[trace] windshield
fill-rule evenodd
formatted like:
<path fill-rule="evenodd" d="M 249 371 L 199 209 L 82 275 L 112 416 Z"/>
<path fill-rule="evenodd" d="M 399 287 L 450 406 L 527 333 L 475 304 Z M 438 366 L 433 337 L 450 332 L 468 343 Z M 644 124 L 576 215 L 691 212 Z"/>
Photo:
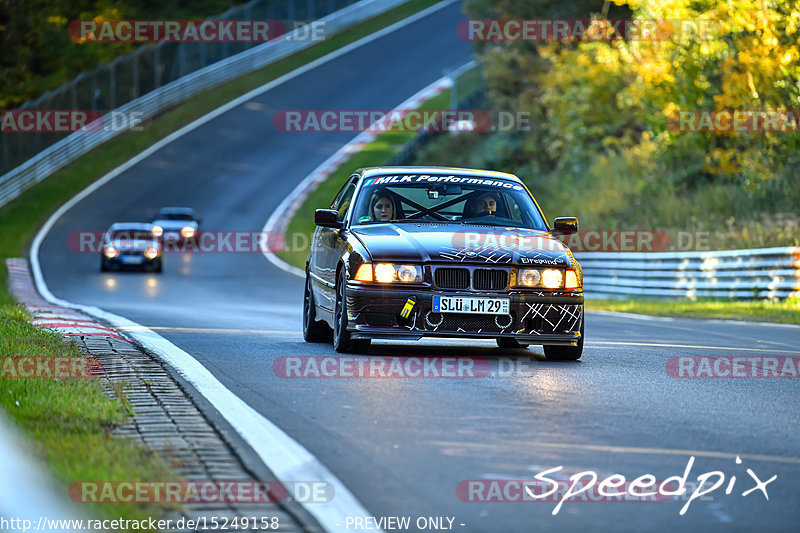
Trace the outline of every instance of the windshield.
<path fill-rule="evenodd" d="M 438 222 L 467 225 L 471 224 L 526 228 L 544 231 L 548 229 L 538 209 L 526 189 L 516 182 L 497 178 L 462 176 L 406 175 L 395 175 L 368 178 L 360 190 L 354 211 L 353 224 L 366 224 L 392 222 Z"/>
<path fill-rule="evenodd" d="M 156 220 L 164 220 L 187 221 L 192 221 L 193 217 L 189 214 L 173 213 L 159 213 Z"/>
<path fill-rule="evenodd" d="M 153 241 L 158 239 L 150 232 L 137 229 L 119 229 L 108 231 L 106 234 L 109 239 L 116 241 L 134 240 L 141 241 Z"/>

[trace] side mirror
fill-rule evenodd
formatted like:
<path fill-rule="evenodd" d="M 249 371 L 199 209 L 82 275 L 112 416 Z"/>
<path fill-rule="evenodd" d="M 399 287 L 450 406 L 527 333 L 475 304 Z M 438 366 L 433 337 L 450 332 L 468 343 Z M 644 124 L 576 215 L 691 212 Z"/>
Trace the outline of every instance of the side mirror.
<path fill-rule="evenodd" d="M 338 211 L 329 209 L 316 209 L 314 220 L 316 226 L 338 229 L 344 225 L 338 219 L 339 214 Z"/>
<path fill-rule="evenodd" d="M 574 233 L 578 231 L 578 219 L 575 217 L 560 217 L 554 219 L 554 230 L 564 234 L 569 234 Z"/>

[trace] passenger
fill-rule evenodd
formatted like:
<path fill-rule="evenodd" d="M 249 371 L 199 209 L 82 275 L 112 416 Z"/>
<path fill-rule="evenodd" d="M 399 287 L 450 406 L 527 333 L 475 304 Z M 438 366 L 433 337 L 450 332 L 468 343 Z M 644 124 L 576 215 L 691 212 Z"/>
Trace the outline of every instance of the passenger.
<path fill-rule="evenodd" d="M 369 202 L 370 208 L 370 214 L 373 221 L 383 222 L 387 222 L 394 219 L 397 215 L 398 211 L 394 199 L 389 192 L 384 189 L 377 189 L 372 195 Z"/>

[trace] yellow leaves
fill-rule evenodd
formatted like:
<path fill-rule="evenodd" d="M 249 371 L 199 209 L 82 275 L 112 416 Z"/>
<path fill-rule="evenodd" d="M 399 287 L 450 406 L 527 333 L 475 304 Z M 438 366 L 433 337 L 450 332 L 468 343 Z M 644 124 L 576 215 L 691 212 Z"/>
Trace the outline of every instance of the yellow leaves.
<path fill-rule="evenodd" d="M 800 57 L 800 53 L 796 47 L 792 47 L 784 53 L 779 62 L 783 65 L 788 65 L 794 62 L 798 62 L 798 57 Z"/>
<path fill-rule="evenodd" d="M 704 166 L 704 170 L 713 174 L 731 174 L 736 172 L 740 169 L 739 157 L 739 150 L 735 149 L 714 148 L 707 154 Z"/>
<path fill-rule="evenodd" d="M 66 17 L 60 16 L 49 16 L 47 19 L 48 22 L 55 25 L 62 26 L 66 24 L 68 22 Z"/>
<path fill-rule="evenodd" d="M 119 9 L 115 8 L 109 8 L 111 9 L 106 9 L 103 13 L 99 14 L 92 19 L 95 22 L 111 21 L 116 20 L 120 20 L 123 18 L 121 13 Z"/>

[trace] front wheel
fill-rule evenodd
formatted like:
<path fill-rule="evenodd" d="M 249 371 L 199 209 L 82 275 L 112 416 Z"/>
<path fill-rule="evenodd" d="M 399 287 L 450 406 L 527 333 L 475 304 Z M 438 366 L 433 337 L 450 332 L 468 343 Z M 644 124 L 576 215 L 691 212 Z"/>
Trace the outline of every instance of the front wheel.
<path fill-rule="evenodd" d="M 577 346 L 544 346 L 544 353 L 547 360 L 554 361 L 573 361 L 581 358 L 584 341 L 584 327 L 583 318 L 582 316 L 580 331 L 581 336 Z"/>
<path fill-rule="evenodd" d="M 335 350 L 340 353 L 344 353 L 363 352 L 369 349 L 370 343 L 370 339 L 362 339 L 356 340 L 352 339 L 347 329 L 348 322 L 347 313 L 346 286 L 346 280 L 343 268 L 338 278 L 335 308 L 333 342 Z"/>
<path fill-rule="evenodd" d="M 311 343 L 326 342 L 330 342 L 331 332 L 329 327 L 324 323 L 316 320 L 316 308 L 313 297 L 310 278 L 307 272 L 305 286 L 303 308 L 303 336 L 305 341 Z"/>

